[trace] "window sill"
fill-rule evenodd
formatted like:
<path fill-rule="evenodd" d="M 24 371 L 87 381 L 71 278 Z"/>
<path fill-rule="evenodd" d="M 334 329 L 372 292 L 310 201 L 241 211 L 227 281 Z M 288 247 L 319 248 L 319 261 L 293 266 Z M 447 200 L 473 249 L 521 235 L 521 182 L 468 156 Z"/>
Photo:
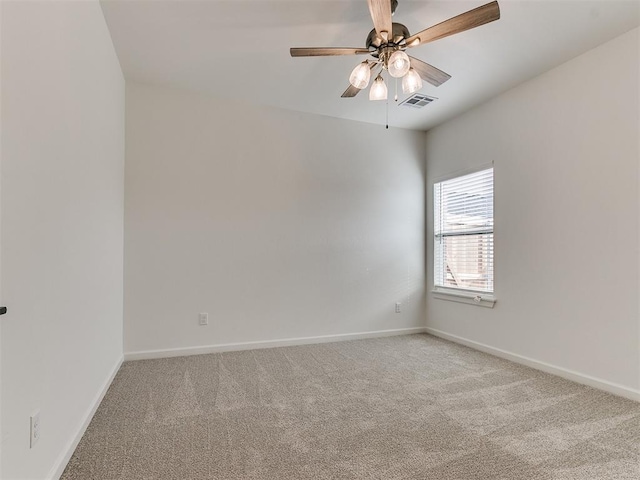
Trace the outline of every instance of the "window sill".
<path fill-rule="evenodd" d="M 494 307 L 496 300 L 493 295 L 485 293 L 468 291 L 460 291 L 449 289 L 435 288 L 432 292 L 434 298 L 448 301 L 452 301 L 490 308 Z"/>

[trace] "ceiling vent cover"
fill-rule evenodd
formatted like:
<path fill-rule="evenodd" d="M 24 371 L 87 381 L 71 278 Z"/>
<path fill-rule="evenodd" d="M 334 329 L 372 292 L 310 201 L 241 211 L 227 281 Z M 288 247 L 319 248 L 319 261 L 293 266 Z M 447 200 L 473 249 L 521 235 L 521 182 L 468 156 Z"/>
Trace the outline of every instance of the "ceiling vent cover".
<path fill-rule="evenodd" d="M 401 106 L 416 108 L 421 108 L 429 104 L 438 98 L 428 96 L 420 93 L 416 93 L 403 101 L 398 105 Z"/>

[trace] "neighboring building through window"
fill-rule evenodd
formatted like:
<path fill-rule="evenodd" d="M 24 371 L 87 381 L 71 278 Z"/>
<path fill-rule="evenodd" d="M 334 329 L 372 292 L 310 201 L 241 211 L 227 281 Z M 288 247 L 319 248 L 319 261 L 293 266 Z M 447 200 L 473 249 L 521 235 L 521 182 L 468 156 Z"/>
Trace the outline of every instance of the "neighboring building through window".
<path fill-rule="evenodd" d="M 493 275 L 494 271 L 493 168 L 490 168 L 444 181 L 434 184 L 434 278 L 436 287 L 481 292 L 493 293 L 494 286 Z"/>

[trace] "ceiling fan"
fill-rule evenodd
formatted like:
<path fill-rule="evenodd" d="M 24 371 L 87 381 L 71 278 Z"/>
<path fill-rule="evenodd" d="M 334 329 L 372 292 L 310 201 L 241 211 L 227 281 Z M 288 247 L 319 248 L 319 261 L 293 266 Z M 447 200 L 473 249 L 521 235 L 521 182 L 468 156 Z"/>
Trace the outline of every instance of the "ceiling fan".
<path fill-rule="evenodd" d="M 387 88 L 381 74 L 385 69 L 393 78 L 402 78 L 402 89 L 405 94 L 412 93 L 422 88 L 422 79 L 437 87 L 451 78 L 448 74 L 429 64 L 406 54 L 404 50 L 474 28 L 499 19 L 500 13 L 498 2 L 494 1 L 449 19 L 412 35 L 404 24 L 392 22 L 392 16 L 395 12 L 399 0 L 367 0 L 374 27 L 366 38 L 366 48 L 344 48 L 338 47 L 316 48 L 290 48 L 291 57 L 351 55 L 370 55 L 373 59 L 368 59 L 356 66 L 350 76 L 350 85 L 341 96 L 345 98 L 354 97 L 369 84 L 372 72 L 376 74 L 369 96 L 370 100 L 387 100 Z"/>

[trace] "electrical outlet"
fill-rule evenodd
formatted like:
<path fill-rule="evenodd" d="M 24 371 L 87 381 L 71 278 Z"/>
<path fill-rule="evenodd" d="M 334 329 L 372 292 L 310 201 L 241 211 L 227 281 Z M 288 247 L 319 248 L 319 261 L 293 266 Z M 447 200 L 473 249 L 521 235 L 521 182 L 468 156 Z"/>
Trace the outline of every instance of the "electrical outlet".
<path fill-rule="evenodd" d="M 40 411 L 36 411 L 31 415 L 30 420 L 30 448 L 33 448 L 40 438 L 41 432 Z"/>
<path fill-rule="evenodd" d="M 208 325 L 208 313 L 204 312 L 206 313 L 200 313 L 199 316 L 199 325 L 204 326 Z"/>
<path fill-rule="evenodd" d="M 401 313 L 401 303 L 399 302 L 397 302 L 395 306 L 395 312 L 397 313 Z"/>

